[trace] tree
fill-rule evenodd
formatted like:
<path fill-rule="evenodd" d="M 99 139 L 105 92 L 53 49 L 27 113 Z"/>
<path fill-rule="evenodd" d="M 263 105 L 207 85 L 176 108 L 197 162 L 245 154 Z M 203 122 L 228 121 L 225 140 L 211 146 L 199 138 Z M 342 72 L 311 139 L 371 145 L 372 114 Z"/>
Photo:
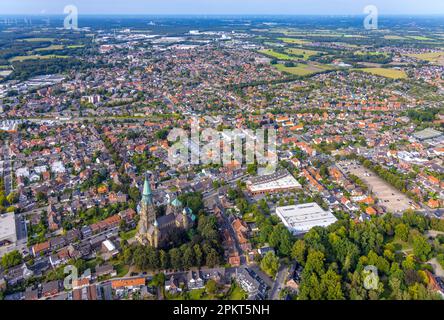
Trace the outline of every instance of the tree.
<path fill-rule="evenodd" d="M 413 256 L 414 255 L 408 255 L 402 263 L 402 267 L 406 270 L 414 270 L 415 268 L 415 260 Z"/>
<path fill-rule="evenodd" d="M 301 300 L 320 300 L 322 297 L 322 290 L 318 277 L 315 273 L 311 273 L 307 275 L 303 275 L 303 277 L 300 288 L 300 292 L 298 298 Z"/>
<path fill-rule="evenodd" d="M 274 278 L 278 270 L 279 266 L 279 258 L 275 256 L 274 252 L 270 251 L 265 254 L 265 255 L 260 264 L 261 269 L 269 275 Z"/>
<path fill-rule="evenodd" d="M 0 193 L 0 206 L 4 207 L 8 205 L 8 202 L 6 198 L 3 193 Z"/>
<path fill-rule="evenodd" d="M 189 269 L 193 266 L 195 262 L 194 257 L 194 252 L 192 248 L 188 245 L 185 246 L 183 253 L 183 265 L 185 269 Z"/>
<path fill-rule="evenodd" d="M 342 300 L 345 298 L 344 297 L 341 286 L 341 276 L 331 269 L 329 269 L 326 273 L 321 276 L 321 290 L 323 291 L 323 295 L 325 299 L 330 300 Z"/>
<path fill-rule="evenodd" d="M 19 194 L 16 192 L 11 192 L 6 198 L 6 199 L 10 205 L 17 203 L 19 199 Z"/>
<path fill-rule="evenodd" d="M 218 286 L 216 281 L 212 279 L 211 279 L 206 283 L 205 288 L 206 292 L 211 295 L 214 295 L 217 291 Z"/>
<path fill-rule="evenodd" d="M 133 252 L 133 256 L 132 260 L 135 265 L 135 266 L 141 270 L 146 270 L 147 268 L 147 260 L 146 251 L 144 247 L 140 245 L 137 245 Z"/>
<path fill-rule="evenodd" d="M 125 248 L 124 246 L 121 254 L 119 258 L 124 264 L 131 264 L 133 259 L 133 255 L 132 248 L 127 246 Z"/>
<path fill-rule="evenodd" d="M 140 200 L 140 192 L 138 188 L 136 187 L 130 187 L 128 191 L 128 195 L 132 200 L 136 202 Z"/>
<path fill-rule="evenodd" d="M 322 275 L 325 272 L 324 267 L 325 256 L 324 255 L 321 251 L 313 250 L 308 253 L 308 254 L 305 266 L 303 272 L 305 272 L 309 273 L 314 272 L 318 274 L 318 275 Z"/>
<path fill-rule="evenodd" d="M 161 250 L 159 252 L 160 268 L 164 270 L 168 268 L 169 264 L 169 259 L 167 251 Z"/>
<path fill-rule="evenodd" d="M 401 286 L 402 284 L 400 279 L 394 277 L 389 279 L 389 284 L 392 291 L 391 294 L 391 298 L 397 300 L 401 300 L 402 298 L 402 288 Z"/>
<path fill-rule="evenodd" d="M 245 214 L 248 208 L 248 202 L 243 198 L 238 198 L 236 201 L 236 205 L 242 215 Z"/>
<path fill-rule="evenodd" d="M 200 267 L 202 265 L 203 259 L 203 253 L 199 244 L 195 244 L 193 248 L 195 257 L 196 266 Z"/>
<path fill-rule="evenodd" d="M 162 287 L 165 283 L 165 278 L 166 278 L 164 273 L 159 273 L 155 275 L 154 275 L 152 279 L 151 284 L 156 287 Z"/>
<path fill-rule="evenodd" d="M 156 132 L 156 138 L 160 140 L 165 140 L 168 136 L 169 130 L 167 129 L 162 129 Z"/>
<path fill-rule="evenodd" d="M 39 202 L 44 202 L 48 199 L 47 198 L 46 194 L 40 191 L 38 192 L 37 192 L 36 196 L 36 200 Z"/>
<path fill-rule="evenodd" d="M 413 250 L 414 255 L 423 261 L 427 261 L 428 257 L 432 250 L 432 247 L 422 235 L 415 235 L 412 242 Z"/>
<path fill-rule="evenodd" d="M 395 237 L 403 241 L 408 241 L 409 231 L 409 229 L 407 225 L 403 223 L 401 223 L 395 226 Z"/>
<path fill-rule="evenodd" d="M 169 251 L 169 254 L 172 268 L 177 270 L 182 268 L 182 257 L 179 250 L 180 249 L 174 248 Z"/>
<path fill-rule="evenodd" d="M 216 266 L 219 265 L 220 261 L 219 260 L 219 255 L 215 249 L 211 249 L 209 253 L 207 254 L 206 261 L 206 265 L 211 268 Z"/>
<path fill-rule="evenodd" d="M 251 175 L 256 174 L 257 170 L 257 164 L 255 163 L 253 164 L 248 164 L 247 167 L 247 173 Z"/>
<path fill-rule="evenodd" d="M 292 248 L 291 257 L 296 260 L 303 265 L 305 264 L 306 252 L 306 246 L 304 240 L 297 240 L 293 246 Z"/>
<path fill-rule="evenodd" d="M 17 265 L 23 262 L 23 257 L 21 253 L 19 251 L 15 250 L 8 253 L 7 253 L 2 257 L 1 264 L 4 269 L 8 269 Z"/>
<path fill-rule="evenodd" d="M 160 264 L 160 262 L 158 252 L 155 248 L 151 247 L 147 247 L 146 250 L 146 267 L 151 270 L 155 270 L 159 268 Z"/>

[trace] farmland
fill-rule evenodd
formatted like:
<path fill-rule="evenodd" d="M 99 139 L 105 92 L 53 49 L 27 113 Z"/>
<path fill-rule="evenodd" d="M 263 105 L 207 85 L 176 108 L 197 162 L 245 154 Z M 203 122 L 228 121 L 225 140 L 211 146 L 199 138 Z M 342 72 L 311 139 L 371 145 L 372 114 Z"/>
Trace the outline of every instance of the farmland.
<path fill-rule="evenodd" d="M 19 62 L 29 60 L 42 60 L 47 59 L 68 58 L 68 56 L 56 55 L 29 55 L 27 56 L 17 56 L 8 60 L 11 62 Z"/>
<path fill-rule="evenodd" d="M 303 56 L 304 61 L 305 60 L 308 60 L 310 57 L 319 53 L 319 51 L 308 50 L 304 49 L 291 48 L 291 49 L 286 50 L 286 52 L 292 55 L 299 56 Z"/>
<path fill-rule="evenodd" d="M 312 75 L 313 74 L 322 72 L 331 69 L 327 66 L 315 64 L 305 64 L 300 63 L 294 65 L 296 66 L 292 67 L 288 67 L 282 64 L 277 64 L 276 67 L 279 71 L 291 74 L 293 75 L 302 76 Z"/>
<path fill-rule="evenodd" d="M 354 69 L 357 71 L 361 71 L 375 75 L 376 75 L 392 79 L 403 79 L 407 78 L 407 73 L 406 75 L 405 71 L 395 69 L 381 68 L 364 68 L 360 69 Z"/>
<path fill-rule="evenodd" d="M 433 63 L 438 63 L 444 65 L 444 51 L 441 51 L 437 52 L 426 53 L 414 54 L 407 54 L 407 56 L 415 58 L 421 60 L 427 61 Z"/>

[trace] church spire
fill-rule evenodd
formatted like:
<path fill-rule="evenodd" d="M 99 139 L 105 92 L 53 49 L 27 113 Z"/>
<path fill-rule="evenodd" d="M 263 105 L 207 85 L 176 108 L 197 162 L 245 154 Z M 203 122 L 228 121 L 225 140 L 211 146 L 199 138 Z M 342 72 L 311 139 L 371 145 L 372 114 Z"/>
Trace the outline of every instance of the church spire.
<path fill-rule="evenodd" d="M 143 189 L 142 198 L 142 202 L 148 205 L 149 205 L 153 204 L 152 197 L 152 193 L 150 185 L 150 183 L 147 176 L 145 176 L 144 186 Z"/>

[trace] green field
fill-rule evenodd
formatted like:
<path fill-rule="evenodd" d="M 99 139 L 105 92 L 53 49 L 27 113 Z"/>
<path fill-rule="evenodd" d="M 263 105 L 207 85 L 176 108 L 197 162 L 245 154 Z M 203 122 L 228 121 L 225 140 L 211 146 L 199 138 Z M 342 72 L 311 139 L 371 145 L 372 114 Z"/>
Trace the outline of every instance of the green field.
<path fill-rule="evenodd" d="M 34 42 L 50 42 L 54 41 L 54 38 L 26 38 L 24 39 L 23 40 L 23 41 Z"/>
<path fill-rule="evenodd" d="M 384 36 L 384 39 L 389 40 L 409 40 L 426 41 L 433 41 L 433 39 L 427 37 L 421 36 L 405 36 L 391 35 L 388 35 Z"/>
<path fill-rule="evenodd" d="M 351 35 L 347 34 L 343 36 L 346 38 L 367 38 L 366 36 L 362 35 Z"/>
<path fill-rule="evenodd" d="M 294 58 L 288 55 L 281 53 L 275 51 L 271 49 L 263 49 L 265 50 L 260 50 L 259 52 L 270 57 L 275 58 L 279 60 L 294 60 Z"/>
<path fill-rule="evenodd" d="M 407 38 L 405 38 L 400 36 L 394 35 L 387 35 L 383 37 L 385 38 L 383 39 L 390 40 L 403 40 Z"/>
<path fill-rule="evenodd" d="M 381 68 L 364 68 L 360 69 L 353 69 L 356 71 L 361 71 L 375 75 L 393 79 L 403 79 L 407 78 L 407 74 L 402 70 L 393 69 Z"/>
<path fill-rule="evenodd" d="M 407 36 L 407 38 L 420 41 L 433 41 L 433 39 L 422 36 Z"/>
<path fill-rule="evenodd" d="M 300 63 L 301 64 L 297 64 L 293 67 L 288 67 L 282 64 L 278 64 L 274 66 L 279 70 L 279 71 L 288 73 L 294 75 L 301 76 L 305 76 L 325 71 L 331 69 L 327 66 L 321 65 L 308 64 L 304 64 Z"/>
<path fill-rule="evenodd" d="M 367 51 L 369 52 L 361 51 L 357 51 L 353 53 L 356 55 L 370 55 L 372 56 L 377 55 L 381 55 L 388 56 L 388 54 L 384 52 L 373 52 Z"/>
<path fill-rule="evenodd" d="M 441 52 L 435 52 L 419 54 L 407 54 L 407 56 L 416 58 L 422 60 L 434 63 L 439 63 L 444 65 L 444 51 L 439 51 Z"/>
<path fill-rule="evenodd" d="M 44 48 L 40 48 L 33 50 L 37 52 L 44 51 L 61 50 L 65 49 L 63 45 L 51 45 L 49 46 Z"/>
<path fill-rule="evenodd" d="M 30 55 L 26 56 L 18 56 L 14 57 L 9 60 L 11 62 L 20 62 L 28 60 L 39 60 L 52 59 L 61 58 L 59 59 L 69 58 L 69 56 L 55 55 Z"/>
<path fill-rule="evenodd" d="M 4 70 L 0 69 L 0 77 L 6 77 L 10 75 L 13 71 L 11 70 Z"/>
<path fill-rule="evenodd" d="M 308 60 L 310 57 L 315 55 L 319 53 L 319 51 L 309 50 L 304 49 L 290 48 L 292 49 L 287 49 L 286 52 L 292 55 L 303 56 L 304 61 L 305 60 Z"/>
<path fill-rule="evenodd" d="M 71 45 L 67 46 L 68 49 L 72 49 L 83 48 L 86 46 L 84 45 Z"/>
<path fill-rule="evenodd" d="M 288 60 L 288 61 L 304 59 L 302 60 L 308 60 L 310 57 L 319 53 L 318 51 L 310 50 L 295 48 L 291 48 L 284 51 L 288 54 L 277 52 L 271 49 L 267 49 L 261 50 L 259 52 L 270 57 L 280 60 Z M 301 58 L 295 56 L 302 56 Z"/>
<path fill-rule="evenodd" d="M 286 43 L 290 44 L 294 44 L 303 45 L 311 42 L 308 41 L 299 39 L 291 38 L 278 38 L 278 40 L 280 40 Z"/>

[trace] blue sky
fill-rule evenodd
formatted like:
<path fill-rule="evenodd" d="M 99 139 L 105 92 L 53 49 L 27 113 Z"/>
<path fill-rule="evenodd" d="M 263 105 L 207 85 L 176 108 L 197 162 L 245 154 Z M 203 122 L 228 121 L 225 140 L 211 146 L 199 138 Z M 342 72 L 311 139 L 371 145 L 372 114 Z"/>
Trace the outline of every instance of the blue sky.
<path fill-rule="evenodd" d="M 77 6 L 80 14 L 191 14 L 330 14 L 334 15 L 343 14 L 362 14 L 363 8 L 368 5 L 377 5 L 380 14 L 444 14 L 444 0 L 439 0 L 0 0 L 0 14 L 62 14 L 65 5 L 72 4 Z"/>

